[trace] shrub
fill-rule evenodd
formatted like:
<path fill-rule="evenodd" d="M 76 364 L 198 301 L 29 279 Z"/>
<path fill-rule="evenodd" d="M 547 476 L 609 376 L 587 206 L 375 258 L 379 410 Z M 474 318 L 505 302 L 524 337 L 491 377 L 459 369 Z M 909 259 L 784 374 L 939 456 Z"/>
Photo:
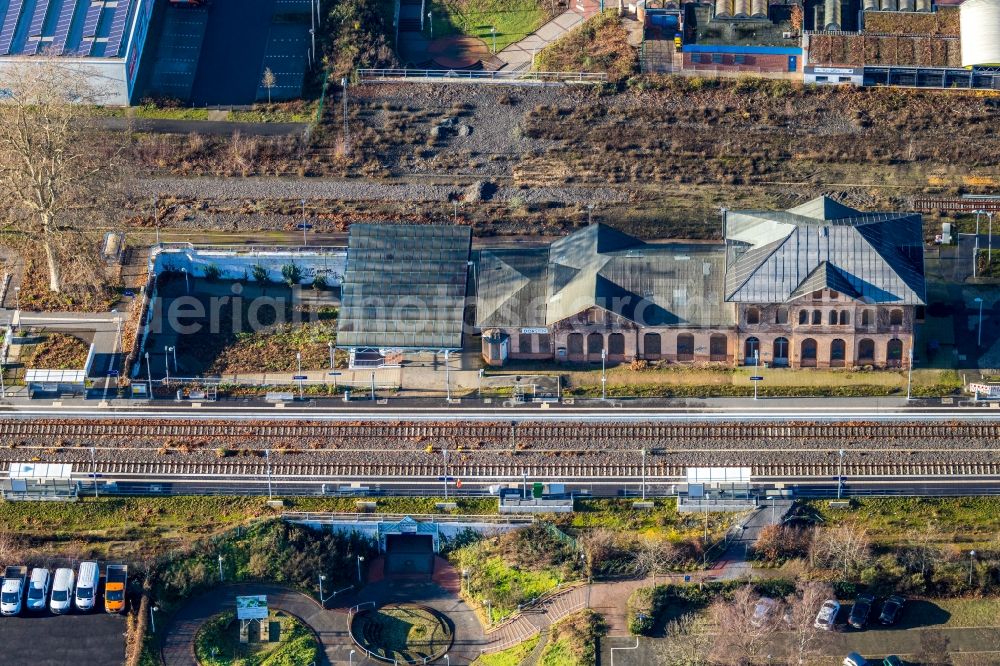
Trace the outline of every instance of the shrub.
<path fill-rule="evenodd" d="M 261 283 L 265 283 L 269 281 L 269 273 L 266 267 L 258 264 L 251 267 L 251 276 L 255 282 Z"/>
<path fill-rule="evenodd" d="M 283 265 L 281 271 L 283 279 L 290 287 L 300 283 L 302 278 L 302 273 L 300 268 L 294 263 Z"/>
<path fill-rule="evenodd" d="M 326 275 L 322 274 L 315 275 L 312 285 L 313 289 L 318 291 L 328 289 L 328 283 Z"/>
<path fill-rule="evenodd" d="M 214 282 L 220 279 L 222 275 L 222 271 L 216 264 L 210 264 L 205 267 L 204 271 L 205 275 L 205 279 L 210 282 Z"/>

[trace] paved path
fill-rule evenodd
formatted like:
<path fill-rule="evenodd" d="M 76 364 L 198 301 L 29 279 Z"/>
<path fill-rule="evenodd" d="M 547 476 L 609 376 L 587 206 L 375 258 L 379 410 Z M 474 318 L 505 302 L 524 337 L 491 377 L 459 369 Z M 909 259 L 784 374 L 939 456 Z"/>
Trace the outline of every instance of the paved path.
<path fill-rule="evenodd" d="M 752 564 L 747 559 L 749 548 L 753 547 L 762 529 L 766 526 L 781 523 L 792 506 L 792 500 L 773 500 L 761 505 L 739 525 L 735 527 L 736 534 L 710 571 L 722 581 L 747 577 L 751 574 Z"/>
<path fill-rule="evenodd" d="M 300 618 L 317 633 L 324 652 L 324 664 L 339 664 L 347 662 L 351 643 L 347 630 L 346 614 L 322 610 L 317 602 L 309 596 L 281 586 L 264 584 L 239 584 L 216 589 L 187 603 L 175 616 L 167 629 L 167 634 L 162 646 L 162 655 L 165 666 L 197 666 L 193 651 L 195 636 L 202 623 L 210 617 L 235 606 L 235 596 L 267 594 L 270 608 L 284 610 Z"/>
<path fill-rule="evenodd" d="M 569 9 L 542 26 L 536 31 L 523 39 L 508 46 L 497 54 L 497 58 L 506 64 L 500 69 L 507 70 L 530 70 L 534 54 L 541 50 L 546 46 L 560 38 L 585 20 L 584 15 L 574 9 Z"/>

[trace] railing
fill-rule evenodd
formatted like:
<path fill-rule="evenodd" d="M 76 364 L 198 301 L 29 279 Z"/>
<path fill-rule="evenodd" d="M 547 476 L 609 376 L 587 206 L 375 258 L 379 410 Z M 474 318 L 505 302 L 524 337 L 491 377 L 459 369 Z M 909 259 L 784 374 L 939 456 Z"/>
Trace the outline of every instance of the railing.
<path fill-rule="evenodd" d="M 572 72 L 494 71 L 414 69 L 357 69 L 356 74 L 359 81 L 369 81 L 409 79 L 434 81 L 442 79 L 450 81 L 505 82 L 526 82 L 601 83 L 608 81 L 606 73 L 584 72 Z"/>
<path fill-rule="evenodd" d="M 353 616 L 370 607 L 374 612 L 375 606 L 374 602 L 365 602 L 349 609 L 348 614 L 348 630 L 353 643 L 370 659 L 392 664 L 398 666 L 399 662 L 397 659 L 386 657 L 373 652 L 363 645 L 357 638 L 354 633 L 353 626 Z M 437 653 L 424 657 L 419 661 L 413 660 L 407 660 L 403 662 L 406 664 L 430 664 L 442 658 L 448 652 L 450 645 L 441 650 Z"/>
<path fill-rule="evenodd" d="M 529 524 L 535 521 L 533 516 L 509 516 L 488 514 L 484 515 L 408 514 L 372 513 L 355 512 L 351 513 L 311 512 L 282 512 L 282 519 L 300 521 L 321 521 L 328 520 L 347 521 L 351 520 L 371 522 L 376 521 L 397 522 L 406 517 L 438 523 L 445 522 L 451 523 L 458 522 L 483 522 L 501 524 Z M 364 497 L 359 494 L 359 498 Z"/>

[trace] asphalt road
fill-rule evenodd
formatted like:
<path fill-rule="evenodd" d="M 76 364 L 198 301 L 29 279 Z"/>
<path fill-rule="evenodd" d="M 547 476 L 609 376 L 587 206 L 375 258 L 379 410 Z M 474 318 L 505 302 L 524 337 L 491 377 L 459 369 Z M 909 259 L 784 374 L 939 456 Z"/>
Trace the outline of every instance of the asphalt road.
<path fill-rule="evenodd" d="M 59 666 L 93 664 L 122 664 L 125 656 L 125 617 L 99 612 L 84 614 L 5 617 L 0 618 L 0 664 L 40 666 Z"/>

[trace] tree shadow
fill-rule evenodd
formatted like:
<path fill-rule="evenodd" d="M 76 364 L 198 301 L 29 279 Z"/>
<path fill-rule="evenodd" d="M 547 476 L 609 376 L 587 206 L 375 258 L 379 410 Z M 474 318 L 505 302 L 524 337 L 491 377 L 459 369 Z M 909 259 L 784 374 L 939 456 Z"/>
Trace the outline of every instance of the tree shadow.
<path fill-rule="evenodd" d="M 896 624 L 885 628 L 890 630 L 920 628 L 945 625 L 951 618 L 950 612 L 927 600 L 913 600 L 908 602 L 901 612 L 900 617 Z M 876 622 L 878 617 L 873 615 Z"/>

